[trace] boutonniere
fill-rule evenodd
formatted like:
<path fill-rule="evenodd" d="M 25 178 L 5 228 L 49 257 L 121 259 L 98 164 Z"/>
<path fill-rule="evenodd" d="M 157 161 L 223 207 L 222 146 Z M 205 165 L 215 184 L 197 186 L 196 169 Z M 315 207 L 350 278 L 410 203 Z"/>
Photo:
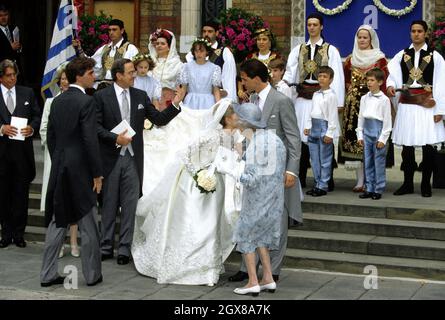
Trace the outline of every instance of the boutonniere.
<path fill-rule="evenodd" d="M 24 104 L 25 106 L 29 105 L 29 102 L 27 100 Z"/>

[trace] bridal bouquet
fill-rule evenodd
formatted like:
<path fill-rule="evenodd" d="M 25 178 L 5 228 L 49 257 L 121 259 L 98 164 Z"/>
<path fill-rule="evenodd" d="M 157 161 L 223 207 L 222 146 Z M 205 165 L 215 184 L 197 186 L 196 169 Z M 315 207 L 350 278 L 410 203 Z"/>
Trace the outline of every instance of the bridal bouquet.
<path fill-rule="evenodd" d="M 196 184 L 201 193 L 213 193 L 216 189 L 217 180 L 215 174 L 209 174 L 209 171 L 206 169 L 202 169 L 197 172 L 195 176 L 193 177 L 196 182 Z"/>

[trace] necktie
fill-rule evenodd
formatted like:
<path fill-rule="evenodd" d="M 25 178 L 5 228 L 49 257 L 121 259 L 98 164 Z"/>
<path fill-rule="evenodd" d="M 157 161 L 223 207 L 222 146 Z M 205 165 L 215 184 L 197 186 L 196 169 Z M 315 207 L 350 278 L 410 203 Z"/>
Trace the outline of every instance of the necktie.
<path fill-rule="evenodd" d="M 130 114 L 129 105 L 127 97 L 127 91 L 125 90 L 123 90 L 122 95 L 122 118 L 126 120 L 127 120 L 128 123 L 130 123 Z"/>
<path fill-rule="evenodd" d="M 9 42 L 13 42 L 12 39 L 10 32 L 8 27 L 4 27 L 6 28 L 4 29 L 7 37 L 9 41 Z"/>
<path fill-rule="evenodd" d="M 14 103 L 12 96 L 12 91 L 10 90 L 6 93 L 8 93 L 8 95 L 6 103 L 8 111 L 12 114 L 13 114 L 15 108 Z"/>

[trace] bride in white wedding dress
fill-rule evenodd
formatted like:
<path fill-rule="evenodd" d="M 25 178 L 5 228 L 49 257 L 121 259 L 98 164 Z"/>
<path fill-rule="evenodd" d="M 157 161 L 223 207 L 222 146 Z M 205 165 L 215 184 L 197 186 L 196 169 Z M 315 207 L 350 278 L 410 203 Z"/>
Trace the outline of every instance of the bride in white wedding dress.
<path fill-rule="evenodd" d="M 237 214 L 234 197 L 238 194 L 233 182 L 216 173 L 216 190 L 212 193 L 201 193 L 192 177 L 200 170 L 206 168 L 212 163 L 219 146 L 229 141 L 233 146 L 234 138 L 224 131 L 220 123 L 230 105 L 230 100 L 223 99 L 209 110 L 193 110 L 183 107 L 181 113 L 166 126 L 144 132 L 144 172 L 143 195 L 138 204 L 132 252 L 135 266 L 139 273 L 157 279 L 158 283 L 186 284 L 191 285 L 211 285 L 217 283 L 220 275 L 224 271 L 223 263 L 234 248 L 232 241 L 232 230 L 237 218 Z M 232 194 L 225 194 L 226 184 Z"/>

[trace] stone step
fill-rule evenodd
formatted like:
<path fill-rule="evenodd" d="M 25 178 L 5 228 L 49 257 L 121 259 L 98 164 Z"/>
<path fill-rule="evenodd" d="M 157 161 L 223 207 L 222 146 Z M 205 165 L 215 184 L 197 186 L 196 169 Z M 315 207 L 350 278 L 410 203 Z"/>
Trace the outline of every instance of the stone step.
<path fill-rule="evenodd" d="M 414 239 L 392 237 L 384 237 L 369 235 L 327 232 L 296 230 L 289 230 L 288 244 L 288 248 L 310 250 L 352 253 L 358 254 L 418 259 L 436 260 L 445 261 L 445 241 Z"/>
<path fill-rule="evenodd" d="M 358 201 L 356 195 L 351 195 L 351 199 L 342 197 L 337 199 L 333 192 L 331 196 L 316 198 L 310 197 L 306 197 L 302 204 L 303 212 L 308 212 L 327 215 L 336 215 L 367 218 L 382 218 L 399 220 L 437 222 L 445 223 L 445 203 L 436 197 L 434 205 L 428 204 L 427 200 L 432 198 L 423 198 L 419 195 L 412 195 L 412 197 L 407 197 L 404 203 L 398 196 L 398 203 L 391 201 L 396 196 L 386 196 L 390 199 L 376 201 L 370 200 L 364 200 Z"/>
<path fill-rule="evenodd" d="M 304 213 L 304 226 L 297 229 L 302 230 L 320 231 L 331 232 L 354 234 L 373 235 L 378 236 L 423 239 L 428 240 L 445 240 L 445 223 L 416 221 L 397 220 L 382 218 L 366 218 L 347 216 L 328 215 L 312 213 Z"/>
<path fill-rule="evenodd" d="M 287 249 L 284 262 L 285 267 L 293 268 L 308 269 L 325 270 L 348 273 L 360 274 L 364 274 L 364 268 L 371 265 L 376 266 L 379 276 L 417 278 L 445 281 L 445 261 L 427 260 L 368 255 L 310 250 L 294 249 Z"/>

